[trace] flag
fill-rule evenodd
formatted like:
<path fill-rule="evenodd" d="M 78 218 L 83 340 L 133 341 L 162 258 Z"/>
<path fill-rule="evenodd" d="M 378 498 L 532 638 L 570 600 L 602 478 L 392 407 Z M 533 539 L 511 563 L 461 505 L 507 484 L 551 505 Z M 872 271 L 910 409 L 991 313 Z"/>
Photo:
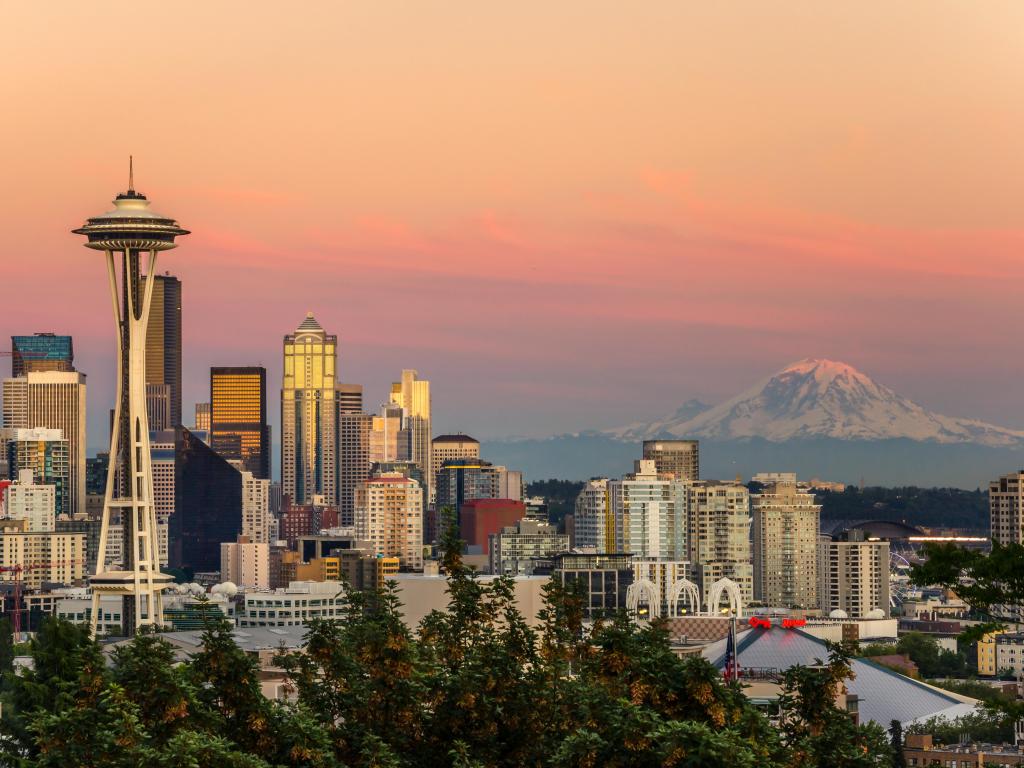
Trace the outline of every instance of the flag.
<path fill-rule="evenodd" d="M 725 660 L 725 667 L 723 673 L 726 682 L 732 682 L 739 679 L 740 675 L 740 669 L 736 644 L 736 638 L 735 623 L 733 620 L 730 625 L 727 641 Z"/>

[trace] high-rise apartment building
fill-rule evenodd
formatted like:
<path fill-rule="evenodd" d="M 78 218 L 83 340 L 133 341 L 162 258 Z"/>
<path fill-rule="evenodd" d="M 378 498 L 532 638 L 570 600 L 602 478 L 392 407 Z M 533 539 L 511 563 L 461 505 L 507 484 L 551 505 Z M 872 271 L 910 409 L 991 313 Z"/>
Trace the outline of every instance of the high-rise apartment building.
<path fill-rule="evenodd" d="M 609 493 L 609 481 L 605 478 L 596 478 L 587 482 L 576 499 L 574 513 L 575 546 L 582 548 L 593 548 L 598 552 L 615 552 L 615 528 Z"/>
<path fill-rule="evenodd" d="M 355 526 L 357 539 L 370 542 L 376 554 L 397 557 L 402 567 L 411 570 L 422 570 L 423 564 L 422 526 L 423 522 L 423 490 L 417 482 L 398 473 L 383 473 L 359 483 L 355 490 Z"/>
<path fill-rule="evenodd" d="M 883 616 L 888 616 L 890 604 L 890 586 L 889 577 L 890 545 L 889 541 L 865 541 L 862 531 L 850 531 L 846 539 L 832 539 L 828 537 L 820 537 L 818 552 L 819 606 L 826 616 L 837 610 L 850 619 L 865 619 L 874 611 L 881 611 Z"/>
<path fill-rule="evenodd" d="M 175 510 L 176 498 L 176 431 L 172 429 L 150 432 L 150 449 L 153 479 L 153 505 L 157 523 L 158 549 L 161 565 L 166 567 L 169 558 L 168 547 L 168 534 L 171 518 Z"/>
<path fill-rule="evenodd" d="M 170 387 L 170 422 L 168 429 L 182 424 L 182 295 L 181 282 L 170 274 L 155 275 L 148 323 L 146 331 L 146 384 L 162 384 Z"/>
<path fill-rule="evenodd" d="M 231 582 L 238 586 L 249 589 L 268 589 L 270 584 L 269 573 L 269 545 L 265 542 L 256 542 L 241 534 L 235 542 L 221 542 L 220 547 L 220 574 L 222 581 Z"/>
<path fill-rule="evenodd" d="M 210 423 L 211 447 L 226 459 L 240 461 L 244 470 L 250 472 L 257 478 L 270 480 L 270 428 L 267 423 L 266 402 L 266 369 L 261 366 L 211 368 Z"/>
<path fill-rule="evenodd" d="M 990 534 L 992 539 L 1001 544 L 1024 544 L 1024 470 L 1005 475 L 990 483 L 989 490 L 990 524 Z"/>
<path fill-rule="evenodd" d="M 56 503 L 55 490 L 52 485 L 44 485 L 34 482 L 32 469 L 22 469 L 16 481 L 5 488 L 3 495 L 3 503 L 5 516 L 12 519 L 25 521 L 25 530 L 35 533 L 42 532 L 51 532 L 55 530 L 55 509 Z"/>
<path fill-rule="evenodd" d="M 31 372 L 59 371 L 68 372 L 74 371 L 73 360 L 73 345 L 71 336 L 64 336 L 51 333 L 36 333 L 30 336 L 12 336 L 12 377 L 19 377 Z"/>
<path fill-rule="evenodd" d="M 699 443 L 695 440 L 648 440 L 643 442 L 643 459 L 654 461 L 658 475 L 672 475 L 675 480 L 699 480 Z"/>
<path fill-rule="evenodd" d="M 194 421 L 195 431 L 203 431 L 210 432 L 211 406 L 210 402 L 200 402 L 195 404 Z"/>
<path fill-rule="evenodd" d="M 8 472 L 11 479 L 21 478 L 21 472 L 28 469 L 35 484 L 52 486 L 55 497 L 55 511 L 57 515 L 70 513 L 70 450 L 61 430 L 37 428 L 33 429 L 4 429 L 0 439 L 6 440 Z"/>
<path fill-rule="evenodd" d="M 270 480 L 255 477 L 251 472 L 243 471 L 241 475 L 242 479 L 242 535 L 252 542 L 264 544 L 269 544 L 271 540 L 271 518 L 269 506 Z"/>
<path fill-rule="evenodd" d="M 701 591 L 702 604 L 707 601 L 711 585 L 722 578 L 728 578 L 737 583 L 744 603 L 749 604 L 753 597 L 753 568 L 751 560 L 750 529 L 751 524 L 749 490 L 740 482 L 701 480 L 685 483 L 686 512 L 688 521 L 687 548 L 691 571 Z"/>
<path fill-rule="evenodd" d="M 608 484 L 611 510 L 614 519 L 616 551 L 633 554 L 636 559 L 661 559 L 677 561 L 686 559 L 687 529 L 685 486 L 668 476 L 658 474 L 654 460 L 635 461 L 635 472 Z"/>
<path fill-rule="evenodd" d="M 359 412 L 342 412 L 340 404 L 337 420 L 338 504 L 341 526 L 350 526 L 354 524 L 354 492 L 357 485 L 369 477 L 371 468 L 370 453 L 374 416 Z"/>
<path fill-rule="evenodd" d="M 281 473 L 283 494 L 297 504 L 310 504 L 315 496 L 322 495 L 332 503 L 337 503 L 336 448 L 336 393 L 337 337 L 326 333 L 310 312 L 296 330 L 284 337 L 284 368 L 281 395 L 282 452 Z"/>
<path fill-rule="evenodd" d="M 818 605 L 817 591 L 818 583 L 817 567 L 820 513 L 821 507 L 817 504 L 813 493 L 798 488 L 795 474 L 777 477 L 771 482 L 763 483 L 761 492 L 751 495 L 753 529 L 754 598 L 771 607 L 791 607 L 811 609 Z M 756 475 L 753 480 L 761 482 Z"/>
<path fill-rule="evenodd" d="M 436 478 L 444 462 L 455 459 L 480 459 L 480 442 L 466 434 L 441 434 L 433 439 L 431 445 L 431 455 L 432 473 L 436 482 Z M 430 504 L 436 503 L 436 488 L 431 488 Z"/>
<path fill-rule="evenodd" d="M 403 428 L 406 432 L 405 445 L 405 454 L 395 457 L 411 461 L 419 466 L 424 474 L 426 495 L 429 501 L 434 481 L 432 458 L 431 427 L 431 397 L 429 381 L 420 379 L 416 370 L 406 369 L 401 372 L 400 381 L 392 383 L 390 402 L 401 407 L 403 415 Z"/>
<path fill-rule="evenodd" d="M 3 380 L 3 427 L 21 429 L 47 428 L 61 430 L 68 443 L 70 464 L 69 511 L 73 514 L 85 510 L 86 412 L 86 376 L 74 371 L 30 372 L 24 376 Z"/>
<path fill-rule="evenodd" d="M 70 584 L 84 578 L 86 573 L 85 558 L 85 533 L 39 532 L 28 530 L 26 520 L 5 519 L 0 521 L 0 565 L 3 569 L 0 573 L 0 582 L 21 580 L 24 587 L 31 590 L 39 590 L 44 583 Z M 38 563 L 40 567 L 24 570 L 16 569 L 15 566 L 23 566 L 27 563 Z"/>

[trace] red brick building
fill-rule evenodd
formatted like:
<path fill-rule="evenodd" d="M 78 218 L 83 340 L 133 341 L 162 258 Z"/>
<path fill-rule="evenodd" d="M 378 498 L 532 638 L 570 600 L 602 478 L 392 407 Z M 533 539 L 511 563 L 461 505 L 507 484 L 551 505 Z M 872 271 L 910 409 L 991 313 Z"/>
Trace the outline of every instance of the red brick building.
<path fill-rule="evenodd" d="M 526 516 L 525 502 L 509 499 L 474 499 L 463 503 L 460 509 L 460 536 L 465 542 L 470 553 L 488 554 L 489 544 L 488 537 L 501 531 L 504 527 L 513 525 Z"/>

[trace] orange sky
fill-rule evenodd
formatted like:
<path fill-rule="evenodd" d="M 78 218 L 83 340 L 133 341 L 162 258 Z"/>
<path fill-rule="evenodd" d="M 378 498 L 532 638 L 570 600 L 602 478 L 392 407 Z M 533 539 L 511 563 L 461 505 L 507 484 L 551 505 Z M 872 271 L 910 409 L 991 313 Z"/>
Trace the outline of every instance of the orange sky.
<path fill-rule="evenodd" d="M 138 187 L 195 233 L 161 263 L 185 282 L 186 402 L 204 398 L 205 367 L 261 361 L 278 377 L 280 338 L 311 308 L 343 346 L 342 378 L 366 383 L 371 406 L 400 367 L 413 366 L 433 381 L 442 426 L 491 436 L 608 426 L 659 415 L 692 396 L 717 401 L 794 359 L 815 355 L 847 360 L 933 409 L 1024 426 L 1015 406 L 1024 365 L 1011 349 L 1024 317 L 1020 296 L 1024 253 L 1024 6 L 1019 2 L 643 2 L 478 3 L 310 2 L 294 5 L 217 1 L 155 4 L 23 3 L 6 5 L 0 32 L 0 249 L 6 285 L 0 335 L 45 330 L 74 333 L 79 366 L 91 375 L 91 424 L 101 425 L 108 401 L 113 337 L 101 263 L 67 233 L 124 187 L 126 155 L 136 155 Z"/>

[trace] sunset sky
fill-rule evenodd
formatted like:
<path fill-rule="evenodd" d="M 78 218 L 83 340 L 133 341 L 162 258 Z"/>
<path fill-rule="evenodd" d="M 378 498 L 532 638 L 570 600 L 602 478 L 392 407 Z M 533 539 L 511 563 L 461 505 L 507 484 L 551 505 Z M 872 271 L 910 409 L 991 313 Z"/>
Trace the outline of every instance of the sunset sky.
<path fill-rule="evenodd" d="M 793 360 L 815 355 L 849 362 L 930 409 L 1022 427 L 1020 332 L 1024 322 L 1024 3 L 1007 2 L 681 2 L 351 2 L 259 3 L 217 1 L 163 3 L 7 3 L 0 26 L 0 250 L 3 290 L 0 336 L 46 330 L 73 334 L 78 368 L 89 375 L 90 446 L 102 447 L 113 389 L 114 335 L 102 258 L 69 232 L 126 186 L 128 154 L 136 156 L 136 187 L 193 233 L 160 264 L 184 281 L 185 409 L 208 396 L 208 366 L 264 363 L 272 380 L 269 407 L 277 433 L 282 338 L 310 310 L 340 340 L 340 379 L 364 384 L 372 408 L 404 366 L 433 381 L 436 431 L 464 430 L 483 438 L 607 427 L 663 415 L 693 396 L 717 403 Z"/>

